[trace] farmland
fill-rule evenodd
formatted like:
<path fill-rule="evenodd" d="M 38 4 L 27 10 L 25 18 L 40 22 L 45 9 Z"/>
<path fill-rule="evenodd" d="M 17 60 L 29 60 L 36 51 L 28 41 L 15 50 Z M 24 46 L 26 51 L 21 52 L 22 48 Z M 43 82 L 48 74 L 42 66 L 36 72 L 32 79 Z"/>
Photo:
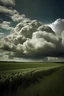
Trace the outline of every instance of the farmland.
<path fill-rule="evenodd" d="M 58 85 L 59 87 L 57 88 L 57 86 L 55 87 L 55 84 L 57 84 L 56 82 L 58 82 L 60 84 L 59 82 L 61 82 L 61 85 L 62 85 L 63 82 L 63 79 L 62 82 L 61 82 L 61 79 L 58 78 L 62 78 L 62 75 L 63 75 L 63 63 L 59 63 L 59 64 L 58 63 L 40 63 L 40 62 L 32 62 L 31 63 L 30 62 L 28 63 L 28 62 L 23 62 L 21 63 L 21 62 L 0 62 L 0 92 L 2 96 L 21 96 L 22 95 L 22 96 L 30 96 L 31 95 L 31 96 L 63 96 L 63 95 L 60 95 L 59 94 L 57 95 L 57 92 L 59 89 L 58 88 L 61 88 L 61 86 L 60 85 Z M 50 90 L 52 92 L 51 90 L 53 90 L 54 93 L 54 95 L 51 95 Z M 64 91 L 61 91 L 60 94 L 62 93 L 63 94 L 62 92 Z M 56 80 L 53 79 L 56 78 Z M 51 82 L 52 82 L 52 85 L 51 85 Z M 45 92 L 47 91 L 48 93 Z M 56 87 L 57 89 L 55 89 Z M 46 94 L 49 94 L 49 95 Z M 56 90 L 54 91 L 54 90 Z M 62 73 L 62 74 L 61 73 Z M 60 74 L 61 74 L 61 75 Z M 60 76 L 60 77 L 59 76 Z M 58 80 L 58 81 L 57 80 Z M 59 81 L 60 80 L 60 81 Z M 54 82 L 55 82 L 55 83 Z M 47 89 L 48 88 L 48 89 Z M 63 88 L 62 88 L 63 89 Z M 55 95 L 56 94 L 56 95 Z"/>

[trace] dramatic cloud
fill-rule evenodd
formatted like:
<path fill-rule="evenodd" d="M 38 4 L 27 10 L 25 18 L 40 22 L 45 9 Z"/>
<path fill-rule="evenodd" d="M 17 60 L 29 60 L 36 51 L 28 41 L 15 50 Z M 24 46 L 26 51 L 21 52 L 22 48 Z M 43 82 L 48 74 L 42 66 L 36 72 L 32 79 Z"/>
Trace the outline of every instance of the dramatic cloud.
<path fill-rule="evenodd" d="M 15 0 L 0 0 L 0 4 L 11 6 L 14 6 L 15 4 Z"/>
<path fill-rule="evenodd" d="M 0 19 L 0 29 L 1 27 L 0 32 L 1 30 L 0 35 L 0 58 L 6 58 L 4 59 L 13 58 L 32 58 L 30 59 L 35 58 L 43 58 L 44 62 L 45 60 L 50 61 L 52 60 L 53 62 L 54 60 L 57 61 L 60 59 L 57 59 L 62 56 L 64 56 L 64 19 L 58 19 L 54 22 L 52 24 L 48 24 L 47 26 L 47 24 L 43 25 L 42 23 L 37 20 L 31 20 L 30 18 L 26 18 L 26 17 L 23 13 L 21 16 L 18 11 L 13 9 L 13 6 L 15 6 L 15 0 L 0 0 L 0 15 L 2 12 L 5 16 L 9 16 L 11 18 L 12 22 L 10 21 L 11 22 L 7 21 L 4 21 L 4 19 Z M 5 30 L 9 32 L 10 30 L 10 34 L 8 36 L 4 37 L 4 33 L 2 33 L 1 29 Z M 17 24 L 15 28 L 13 28 L 13 24 L 16 24 Z M 11 23 L 13 22 L 13 23 L 12 25 Z M 2 38 L 3 37 L 5 38 Z M 61 61 L 61 58 L 60 60 Z"/>
<path fill-rule="evenodd" d="M 36 20 L 31 20 L 25 17 L 25 19 L 23 18 L 20 23 L 19 22 L 13 30 L 12 28 L 12 32 L 11 30 L 10 35 L 7 36 L 3 39 L 2 40 L 0 43 L 0 47 L 2 51 L 2 49 L 7 51 L 9 52 L 5 52 L 5 56 L 6 55 L 11 58 L 12 57 L 17 57 L 32 58 L 37 57 L 41 58 L 51 56 L 62 56 L 64 53 L 64 45 L 63 40 L 64 40 L 62 36 L 60 36 L 56 35 L 56 34 L 49 26 L 45 25 L 44 25 L 40 22 Z"/>

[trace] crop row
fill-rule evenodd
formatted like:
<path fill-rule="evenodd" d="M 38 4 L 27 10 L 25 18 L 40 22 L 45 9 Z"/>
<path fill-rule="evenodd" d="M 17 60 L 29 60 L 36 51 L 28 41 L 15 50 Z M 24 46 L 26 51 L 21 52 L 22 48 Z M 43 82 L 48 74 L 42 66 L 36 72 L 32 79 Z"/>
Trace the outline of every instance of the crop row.
<path fill-rule="evenodd" d="M 21 72 L 14 72 L 16 73 L 12 72 L 11 73 L 7 73 L 3 72 L 5 73 L 0 73 L 0 93 L 2 94 L 6 92 L 16 91 L 19 86 L 22 86 L 22 88 L 25 88 L 29 86 L 30 84 L 39 82 L 40 78 L 44 78 L 46 76 L 51 74 L 59 68 L 60 67 L 57 67 L 53 68 L 44 70 L 41 68 L 36 68 L 25 70 Z"/>

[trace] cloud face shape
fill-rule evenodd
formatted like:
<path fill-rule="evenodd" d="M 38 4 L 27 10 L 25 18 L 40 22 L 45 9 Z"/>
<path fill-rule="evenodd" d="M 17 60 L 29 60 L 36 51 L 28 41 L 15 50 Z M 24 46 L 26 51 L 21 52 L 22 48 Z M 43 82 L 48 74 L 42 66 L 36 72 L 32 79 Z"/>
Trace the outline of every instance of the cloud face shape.
<path fill-rule="evenodd" d="M 39 57 L 39 58 L 41 57 L 54 56 L 58 56 L 60 53 L 60 57 L 63 53 L 64 55 L 64 51 L 63 48 L 64 50 L 63 39 L 62 37 L 55 34 L 55 32 L 51 29 L 52 28 L 46 25 L 44 25 L 40 22 L 36 20 L 31 20 L 25 17 L 21 20 L 21 22 L 17 24 L 15 28 L 9 33 L 11 34 L 2 39 L 2 44 L 0 41 L 0 48 L 9 52 L 6 53 L 6 55 L 9 55 L 9 57 L 24 57 L 28 58 L 26 57 L 30 58 Z"/>

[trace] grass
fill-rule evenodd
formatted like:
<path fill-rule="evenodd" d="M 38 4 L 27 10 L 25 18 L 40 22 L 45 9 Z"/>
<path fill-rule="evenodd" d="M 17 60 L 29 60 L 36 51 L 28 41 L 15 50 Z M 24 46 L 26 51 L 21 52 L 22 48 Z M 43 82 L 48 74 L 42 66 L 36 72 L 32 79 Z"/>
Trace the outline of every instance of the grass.
<path fill-rule="evenodd" d="M 60 64 L 56 63 L 48 63 L 36 62 L 0 62 L 0 71 L 10 70 L 21 69 L 33 68 L 42 67 L 50 67 L 53 66 L 51 67 L 56 66 L 60 66 Z M 61 65 L 63 65 L 62 63 Z"/>
<path fill-rule="evenodd" d="M 21 87 L 19 88 L 16 94 L 18 94 L 15 96 L 21 96 L 21 92 L 22 94 L 22 96 L 60 96 L 64 96 L 64 67 L 62 68 L 61 68 L 52 74 L 47 76 L 43 79 L 41 79 L 39 83 L 35 84 L 33 84 L 27 88 L 26 88 L 24 93 L 24 90 L 21 90 Z M 28 95 L 26 95 L 26 94 L 27 94 Z"/>
<path fill-rule="evenodd" d="M 63 75 L 60 73 L 63 73 L 63 64 L 53 63 L 37 63 L 39 62 L 30 63 L 26 62 L 28 63 L 22 62 L 23 63 L 19 62 L 21 63 L 17 62 L 0 62 L 0 94 L 2 94 L 2 96 L 4 96 L 5 93 L 5 96 L 30 96 L 30 95 L 32 96 L 64 96 L 62 95 L 55 95 L 55 94 L 59 92 L 56 90 L 59 90 L 58 88 L 60 88 L 62 89 L 60 85 L 62 85 L 58 82 L 61 82 L 63 85 L 63 79 L 64 78 L 60 79 L 61 78 L 61 74 L 63 78 Z M 57 86 L 55 88 L 55 85 L 57 85 L 59 86 L 57 89 Z M 61 90 L 60 94 L 62 92 Z M 54 95 L 53 94 L 51 93 L 54 93 Z M 61 81 L 62 79 L 62 83 Z M 62 71 L 59 71 L 60 70 Z M 55 92 L 54 90 L 55 89 Z"/>

